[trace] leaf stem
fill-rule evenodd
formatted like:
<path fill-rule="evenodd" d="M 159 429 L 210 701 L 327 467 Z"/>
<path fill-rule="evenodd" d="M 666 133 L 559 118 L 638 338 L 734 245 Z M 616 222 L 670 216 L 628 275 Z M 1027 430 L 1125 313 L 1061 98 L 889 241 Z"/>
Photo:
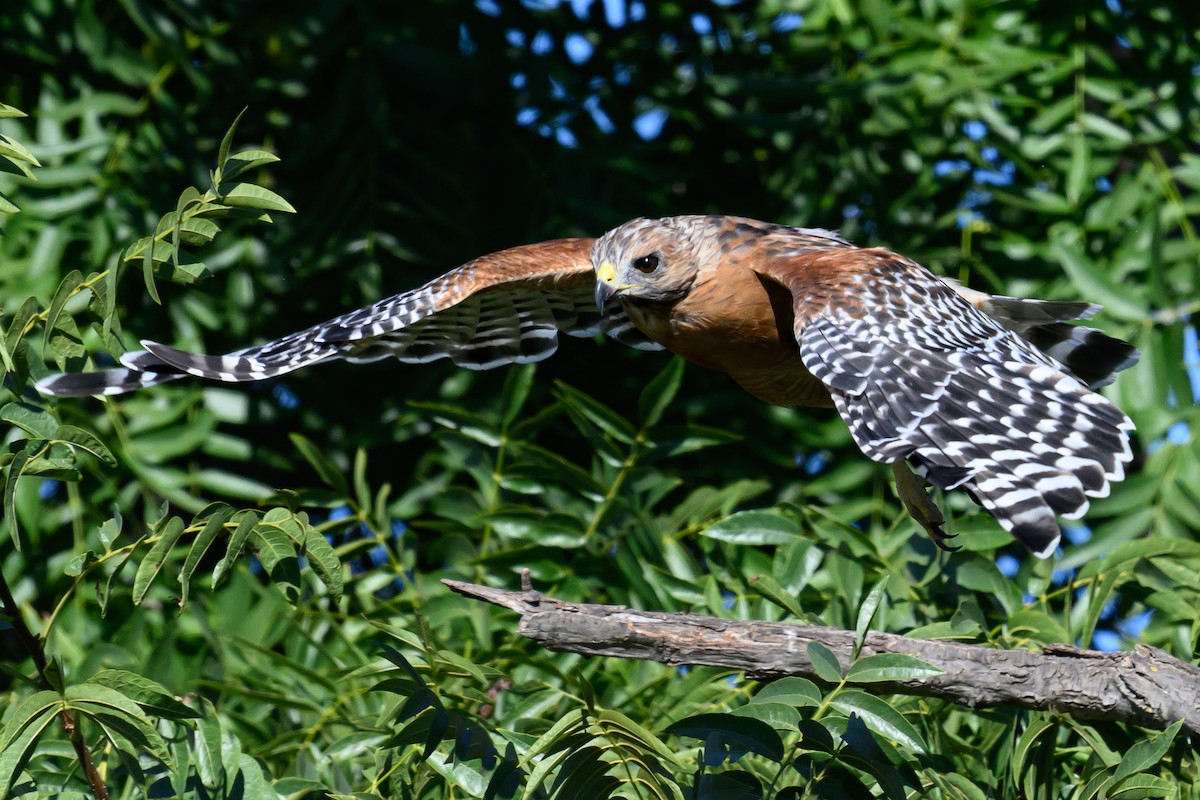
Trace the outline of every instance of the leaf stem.
<path fill-rule="evenodd" d="M 640 447 L 646 440 L 646 429 L 641 429 L 630 446 L 629 452 L 594 515 L 584 535 L 585 542 L 590 541 L 597 531 L 601 522 L 618 495 L 623 484 L 629 473 L 638 461 L 638 452 Z"/>

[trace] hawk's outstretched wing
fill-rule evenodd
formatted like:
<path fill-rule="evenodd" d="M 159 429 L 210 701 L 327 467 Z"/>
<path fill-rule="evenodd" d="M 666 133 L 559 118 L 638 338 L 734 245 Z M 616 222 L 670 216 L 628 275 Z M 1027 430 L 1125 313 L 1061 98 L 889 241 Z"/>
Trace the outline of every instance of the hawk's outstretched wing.
<path fill-rule="evenodd" d="M 916 263 L 883 249 L 865 249 L 815 254 L 796 264 L 784 258 L 765 264 L 760 273 L 791 290 L 795 303 L 795 334 L 804 367 L 827 386 L 857 445 L 873 460 L 890 463 L 905 458 L 924 479 L 943 488 L 965 487 L 1009 532 L 1040 556 L 1053 552 L 1061 535 L 1054 515 L 1077 518 L 1088 510 L 1088 498 L 1108 495 L 1110 481 L 1120 481 L 1132 456 L 1128 436 L 1134 425 L 1117 407 L 1069 374 L 1065 368 Z M 1119 341 L 1129 361 L 1137 351 Z"/>
<path fill-rule="evenodd" d="M 280 375 L 313 364 L 339 358 L 360 363 L 391 357 L 414 364 L 448 357 L 457 365 L 477 370 L 541 360 L 557 350 L 559 332 L 582 337 L 603 333 L 639 349 L 662 349 L 638 332 L 623 313 L 613 309 L 601 316 L 594 303 L 594 274 L 589 257 L 593 239 L 578 238 L 551 241 L 512 248 L 475 259 L 416 289 L 386 299 L 284 337 L 223 356 L 193 354 L 150 341 L 141 342 L 146 349 L 121 356 L 123 368 L 52 376 L 37 383 L 40 393 L 61 396 L 119 394 L 188 376 L 227 382 L 253 381 Z"/>

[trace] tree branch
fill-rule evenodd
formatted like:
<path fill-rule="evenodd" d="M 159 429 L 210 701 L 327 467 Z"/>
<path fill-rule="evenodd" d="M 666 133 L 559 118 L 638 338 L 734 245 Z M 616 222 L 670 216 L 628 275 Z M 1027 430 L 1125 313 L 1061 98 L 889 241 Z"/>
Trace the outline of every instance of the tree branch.
<path fill-rule="evenodd" d="M 1129 652 L 1106 653 L 1062 645 L 1047 645 L 1042 653 L 1000 650 L 983 646 L 868 632 L 860 654 L 897 653 L 916 656 L 945 671 L 928 679 L 863 684 L 858 687 L 875 694 L 905 694 L 939 698 L 972 708 L 1006 706 L 1057 711 L 1082 720 L 1112 720 L 1161 729 L 1181 719 L 1189 731 L 1200 735 L 1200 669 L 1157 649 L 1142 645 Z M 527 586 L 525 591 L 513 592 L 450 580 L 442 582 L 459 594 L 509 608 L 522 615 L 518 632 L 551 650 L 649 660 L 671 665 L 705 665 L 740 669 L 753 678 L 769 679 L 792 675 L 820 680 L 806 655 L 809 642 L 821 642 L 836 654 L 844 670 L 851 661 L 855 632 L 807 625 L 731 620 L 691 614 L 637 611 L 621 606 L 570 603 L 543 596 Z"/>

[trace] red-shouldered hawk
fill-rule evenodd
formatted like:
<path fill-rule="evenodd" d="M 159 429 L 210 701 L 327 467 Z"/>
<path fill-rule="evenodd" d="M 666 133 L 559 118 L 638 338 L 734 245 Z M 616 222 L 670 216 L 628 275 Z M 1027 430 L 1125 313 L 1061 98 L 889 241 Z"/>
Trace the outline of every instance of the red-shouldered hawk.
<path fill-rule="evenodd" d="M 1061 538 L 1055 515 L 1075 519 L 1087 511 L 1089 497 L 1104 497 L 1131 459 L 1129 418 L 1090 388 L 1111 382 L 1113 373 L 1136 362 L 1136 349 L 1097 330 L 1063 323 L 1095 313 L 1092 304 L 989 296 L 938 278 L 920 265 L 885 248 L 859 249 L 828 230 L 789 227 L 738 217 L 682 216 L 629 222 L 596 239 L 566 239 L 518 247 L 478 258 L 425 285 L 274 341 L 222 356 L 197 355 L 145 340 L 145 350 L 124 355 L 121 369 L 51 376 L 37 386 L 50 395 L 117 394 L 191 375 L 226 382 L 261 380 L 334 358 L 366 362 L 391 356 L 416 364 L 444 357 L 472 370 L 543 359 L 556 351 L 558 332 L 586 336 L 602 332 L 641 349 L 667 349 L 697 364 L 726 373 L 758 399 L 781 406 L 834 406 L 858 445 L 870 459 L 893 465 L 900 497 L 939 545 L 944 546 L 941 515 L 926 495 L 924 481 L 945 489 L 964 488 L 1011 534 L 1041 557 L 1051 555 Z"/>

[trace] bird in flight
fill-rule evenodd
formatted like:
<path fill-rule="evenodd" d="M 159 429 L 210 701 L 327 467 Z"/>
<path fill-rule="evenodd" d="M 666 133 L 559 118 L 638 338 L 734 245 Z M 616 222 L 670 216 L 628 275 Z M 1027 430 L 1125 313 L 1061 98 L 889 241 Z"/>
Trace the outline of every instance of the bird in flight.
<path fill-rule="evenodd" d="M 1114 373 L 1133 364 L 1139 354 L 1130 344 L 1083 326 L 1067 324 L 1099 310 L 1089 303 L 1033 300 L 988 295 L 937 277 L 916 262 L 883 248 L 858 248 L 829 230 L 791 227 L 738 217 L 693 215 L 628 221 L 598 239 L 572 238 L 519 246 L 477 258 L 420 287 L 278 339 L 221 356 L 193 354 L 151 341 L 121 357 L 122 368 L 50 376 L 36 384 L 41 393 L 59 396 L 114 395 L 190 376 L 225 382 L 259 381 L 332 359 L 365 362 L 394 357 L 411 364 L 446 358 L 463 367 L 481 369 L 545 359 L 557 349 L 557 335 L 607 335 L 639 349 L 666 349 L 698 365 L 728 374 L 754 397 L 779 406 L 835 407 L 865 456 L 892 465 L 901 501 L 940 547 L 948 548 L 943 517 L 927 494 L 927 483 L 948 490 L 962 487 L 1020 542 L 1042 558 L 1053 554 L 1062 536 L 1056 517 L 1078 518 L 1087 511 L 1090 497 L 1105 497 L 1132 457 L 1129 418 L 1093 388 L 1112 382 Z"/>

